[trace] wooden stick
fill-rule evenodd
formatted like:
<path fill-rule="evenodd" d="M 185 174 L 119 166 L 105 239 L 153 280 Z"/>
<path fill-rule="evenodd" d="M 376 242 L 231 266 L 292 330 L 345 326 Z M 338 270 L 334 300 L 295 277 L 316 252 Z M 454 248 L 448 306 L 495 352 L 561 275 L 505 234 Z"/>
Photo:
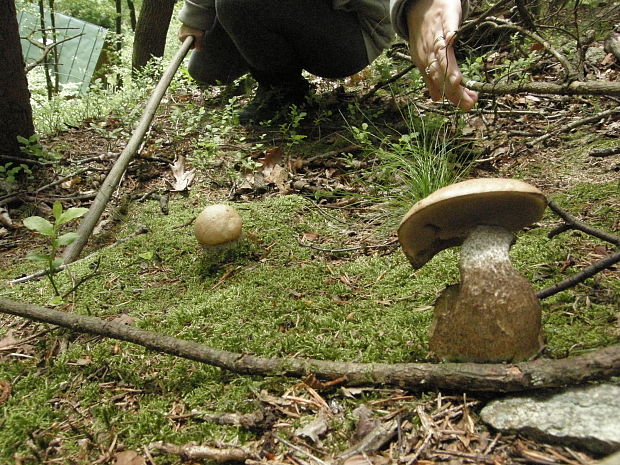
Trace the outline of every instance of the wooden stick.
<path fill-rule="evenodd" d="M 147 104 L 143 115 L 127 145 L 113 166 L 103 183 L 92 205 L 77 229 L 79 236 L 71 245 L 66 248 L 63 257 L 63 264 L 68 264 L 76 260 L 84 247 L 116 188 L 120 182 L 130 161 L 136 153 L 145 134 L 150 126 L 160 102 L 174 75 L 193 43 L 193 36 L 188 36 L 173 58 L 170 64 L 160 79 Z"/>
<path fill-rule="evenodd" d="M 584 383 L 594 380 L 607 379 L 620 375 L 620 345 L 609 346 L 583 355 L 557 360 L 541 359 L 527 362 L 499 364 L 455 363 L 402 363 L 396 364 L 343 362 L 296 358 L 267 358 L 217 349 L 194 342 L 180 339 L 93 317 L 58 311 L 27 303 L 23 303 L 0 297 L 0 312 L 6 313 L 67 328 L 74 331 L 108 337 L 133 343 L 161 353 L 165 353 L 219 367 L 236 373 L 256 375 L 305 377 L 311 374 L 319 378 L 328 379 L 347 378 L 347 385 L 388 385 L 414 390 L 448 389 L 460 392 L 473 391 L 512 392 L 550 388 Z"/>

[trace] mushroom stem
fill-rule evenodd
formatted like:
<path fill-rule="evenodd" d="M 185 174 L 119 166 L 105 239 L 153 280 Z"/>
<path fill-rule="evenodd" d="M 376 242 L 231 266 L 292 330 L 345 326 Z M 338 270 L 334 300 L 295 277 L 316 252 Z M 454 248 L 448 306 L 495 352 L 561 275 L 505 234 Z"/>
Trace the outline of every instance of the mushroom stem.
<path fill-rule="evenodd" d="M 541 325 L 541 311 L 539 302 L 530 283 L 515 270 L 510 260 L 509 251 L 515 236 L 504 227 L 482 225 L 474 228 L 462 244 L 460 263 L 461 284 L 447 288 L 437 301 L 435 308 L 435 317 L 431 331 L 430 348 L 434 354 L 445 360 L 487 362 L 523 360 L 535 355 L 542 348 Z"/>
<path fill-rule="evenodd" d="M 463 285 L 465 280 L 471 276 L 473 271 L 477 270 L 481 270 L 483 275 L 494 276 L 501 275 L 512 272 L 516 273 L 509 256 L 509 251 L 515 240 L 515 235 L 503 227 L 482 225 L 474 228 L 470 233 L 462 244 L 459 265 L 461 276 L 461 285 Z M 476 279 L 480 279 L 480 273 L 475 273 Z"/>

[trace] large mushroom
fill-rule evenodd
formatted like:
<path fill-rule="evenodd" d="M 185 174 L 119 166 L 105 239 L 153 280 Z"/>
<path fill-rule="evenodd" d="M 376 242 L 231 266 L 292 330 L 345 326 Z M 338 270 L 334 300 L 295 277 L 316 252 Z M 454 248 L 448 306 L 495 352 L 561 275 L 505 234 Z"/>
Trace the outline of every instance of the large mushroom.
<path fill-rule="evenodd" d="M 404 217 L 398 230 L 399 240 L 405 254 L 415 269 L 420 268 L 441 250 L 462 244 L 459 266 L 461 279 L 459 284 L 446 288 L 436 302 L 429 344 L 432 353 L 443 360 L 485 362 L 527 360 L 542 349 L 541 310 L 539 302 L 530 283 L 516 271 L 510 260 L 509 251 L 515 239 L 515 233 L 541 218 L 546 207 L 546 197 L 537 188 L 519 180 L 496 178 L 466 180 L 440 189 L 415 204 Z"/>

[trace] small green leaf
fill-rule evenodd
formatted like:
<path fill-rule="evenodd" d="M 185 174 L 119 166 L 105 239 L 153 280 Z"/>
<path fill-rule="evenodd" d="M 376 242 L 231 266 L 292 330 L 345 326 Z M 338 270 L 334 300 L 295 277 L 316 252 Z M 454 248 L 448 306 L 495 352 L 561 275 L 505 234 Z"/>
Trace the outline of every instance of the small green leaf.
<path fill-rule="evenodd" d="M 57 269 L 62 265 L 63 261 L 64 260 L 60 257 L 56 257 L 52 262 L 50 267 L 52 270 L 56 270 Z"/>
<path fill-rule="evenodd" d="M 63 212 L 63 208 L 61 203 L 59 202 L 61 201 L 56 200 L 53 205 L 53 215 L 57 222 L 61 216 Z"/>
<path fill-rule="evenodd" d="M 57 246 L 66 246 L 70 244 L 76 240 L 80 235 L 78 233 L 74 232 L 68 232 L 58 237 L 56 241 Z"/>
<path fill-rule="evenodd" d="M 37 216 L 31 216 L 23 220 L 23 224 L 29 229 L 39 232 L 41 234 L 48 236 L 54 236 L 54 228 L 52 224 L 47 220 L 41 217 Z"/>
<path fill-rule="evenodd" d="M 83 216 L 88 210 L 87 208 L 83 208 L 70 208 L 62 213 L 62 215 L 57 220 L 57 224 L 60 225 L 68 222 L 76 218 Z"/>
<path fill-rule="evenodd" d="M 139 257 L 145 260 L 149 261 L 153 259 L 154 257 L 154 252 L 152 251 L 148 251 L 150 252 L 145 252 L 138 254 Z"/>
<path fill-rule="evenodd" d="M 48 255 L 32 253 L 28 254 L 26 258 L 31 261 L 47 263 L 49 259 Z"/>
<path fill-rule="evenodd" d="M 52 298 L 49 303 L 50 305 L 55 306 L 62 305 L 64 302 L 61 296 L 56 296 Z"/>

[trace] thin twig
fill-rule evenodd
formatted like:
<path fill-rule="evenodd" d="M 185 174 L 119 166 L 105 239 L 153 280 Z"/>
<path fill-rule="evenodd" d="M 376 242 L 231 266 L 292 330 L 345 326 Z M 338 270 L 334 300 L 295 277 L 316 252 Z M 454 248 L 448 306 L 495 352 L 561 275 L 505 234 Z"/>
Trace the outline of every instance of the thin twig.
<path fill-rule="evenodd" d="M 579 230 L 587 234 L 598 238 L 614 245 L 620 247 L 620 237 L 597 229 L 592 227 L 577 219 L 564 210 L 553 201 L 549 201 L 548 206 L 551 210 L 564 220 L 566 224 L 552 231 L 547 236 L 551 238 L 563 231 L 570 229 Z"/>
<path fill-rule="evenodd" d="M 298 242 L 301 246 L 313 249 L 318 251 L 330 253 L 341 253 L 361 250 L 384 249 L 388 249 L 397 246 L 399 240 L 393 240 L 383 244 L 375 245 L 365 245 L 345 248 L 337 249 L 333 249 L 323 248 L 316 246 L 312 244 L 306 243 L 298 239 Z"/>
<path fill-rule="evenodd" d="M 52 271 L 48 270 L 42 270 L 29 275 L 11 280 L 8 284 L 13 285 L 24 283 L 46 276 L 52 273 L 58 273 L 66 269 L 68 265 L 63 264 Z M 120 239 L 114 243 L 97 250 L 91 254 L 72 263 L 77 263 L 88 259 L 102 251 L 119 245 L 139 235 L 144 234 L 149 232 L 148 228 L 142 227 L 135 232 L 126 237 Z"/>
<path fill-rule="evenodd" d="M 27 65 L 24 69 L 26 74 L 36 67 L 43 63 L 46 59 L 50 52 L 57 46 L 63 43 L 76 38 L 80 37 L 84 34 L 82 33 L 76 35 L 52 43 L 48 45 L 43 46 L 38 41 L 28 38 L 29 42 L 42 50 L 42 55 L 38 59 L 31 63 Z"/>
<path fill-rule="evenodd" d="M 531 145 L 535 145 L 544 141 L 558 134 L 567 132 L 578 127 L 594 122 L 598 121 L 609 116 L 620 112 L 620 107 L 616 107 L 601 112 L 591 116 L 576 120 L 568 124 L 562 126 L 555 130 L 547 132 L 547 133 L 530 142 Z"/>
<path fill-rule="evenodd" d="M 578 79 L 579 75 L 577 71 L 568 60 L 566 56 L 561 53 L 556 49 L 544 38 L 535 32 L 526 29 L 508 20 L 501 18 L 489 16 L 486 20 L 488 24 L 493 25 L 499 29 L 509 29 L 519 32 L 524 35 L 541 44 L 544 48 L 546 50 L 556 58 L 565 69 L 569 81 L 573 81 Z"/>
<path fill-rule="evenodd" d="M 536 295 L 540 300 L 575 286 L 577 284 L 582 282 L 605 269 L 609 268 L 620 261 L 620 252 L 616 252 L 594 263 L 566 279 L 538 292 Z"/>
<path fill-rule="evenodd" d="M 510 0 L 503 0 L 496 3 L 490 7 L 481 14 L 474 20 L 464 22 L 463 26 L 457 31 L 457 35 L 462 35 L 468 31 L 477 27 L 489 17 L 493 15 L 499 11 L 502 7 L 510 2 Z"/>
<path fill-rule="evenodd" d="M 408 66 L 388 79 L 384 81 L 378 83 L 367 93 L 359 99 L 360 102 L 364 102 L 370 98 L 379 90 L 392 84 L 411 71 L 416 67 L 414 64 Z"/>

